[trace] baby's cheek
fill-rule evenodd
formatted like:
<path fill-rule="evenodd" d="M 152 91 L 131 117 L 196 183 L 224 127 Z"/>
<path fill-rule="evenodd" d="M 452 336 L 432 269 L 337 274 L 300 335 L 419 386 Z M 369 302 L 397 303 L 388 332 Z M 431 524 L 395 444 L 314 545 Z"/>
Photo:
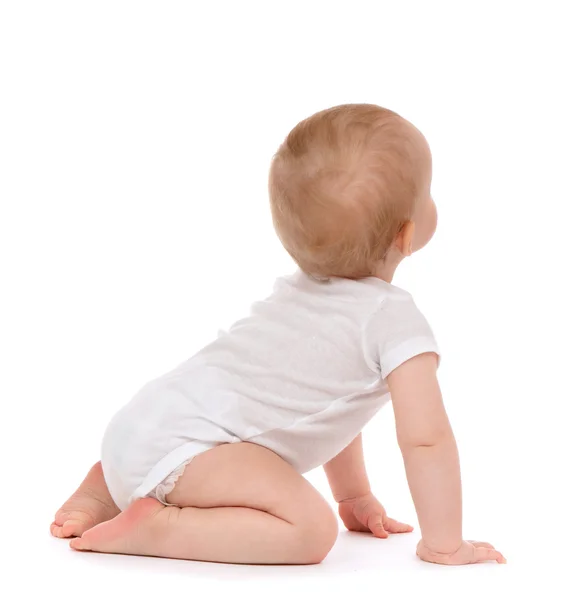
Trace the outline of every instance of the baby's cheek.
<path fill-rule="evenodd" d="M 431 198 L 431 212 L 430 229 L 430 233 L 429 240 L 432 238 L 437 228 L 438 220 L 438 214 L 436 206 L 433 200 Z"/>
<path fill-rule="evenodd" d="M 413 246 L 414 252 L 424 247 L 434 235 L 437 225 L 438 218 L 436 206 L 431 198 L 427 203 L 424 209 L 416 221 L 416 226 Z"/>

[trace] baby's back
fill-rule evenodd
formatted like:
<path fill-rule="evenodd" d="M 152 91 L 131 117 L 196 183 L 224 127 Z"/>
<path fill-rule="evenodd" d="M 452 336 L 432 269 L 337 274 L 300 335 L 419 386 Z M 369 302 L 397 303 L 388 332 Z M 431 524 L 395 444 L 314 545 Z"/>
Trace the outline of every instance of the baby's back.
<path fill-rule="evenodd" d="M 138 476 L 144 479 L 151 467 L 193 442 L 206 447 L 221 443 L 250 441 L 271 449 L 303 473 L 331 459 L 349 443 L 388 399 L 381 359 L 402 361 L 404 357 L 396 349 L 409 347 L 409 341 L 422 339 L 427 352 L 434 347 L 429 329 L 407 293 L 379 279 L 369 278 L 357 281 L 335 278 L 321 283 L 299 271 L 294 275 L 277 280 L 273 292 L 267 299 L 254 304 L 249 316 L 237 322 L 213 342 L 171 371 L 145 385 L 113 421 L 108 435 L 122 441 L 115 461 L 133 461 L 135 455 L 143 457 Z"/>

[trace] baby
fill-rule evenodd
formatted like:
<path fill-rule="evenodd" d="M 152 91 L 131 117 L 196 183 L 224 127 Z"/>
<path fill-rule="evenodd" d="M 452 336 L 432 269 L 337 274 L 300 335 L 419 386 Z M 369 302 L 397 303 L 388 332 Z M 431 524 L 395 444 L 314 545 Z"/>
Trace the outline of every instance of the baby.
<path fill-rule="evenodd" d="M 306 564 L 322 562 L 336 541 L 338 529 L 334 511 L 302 474 L 323 464 L 342 520 L 349 530 L 369 532 L 382 539 L 413 528 L 390 517 L 371 491 L 363 459 L 361 429 L 390 398 L 393 404 L 397 436 L 422 534 L 416 553 L 425 561 L 454 565 L 506 559 L 488 543 L 463 540 L 460 470 L 457 448 L 437 384 L 438 349 L 431 329 L 408 293 L 390 283 L 400 262 L 427 244 L 436 229 L 436 210 L 430 191 L 432 172 L 430 148 L 420 131 L 396 113 L 374 105 L 343 105 L 319 112 L 295 126 L 279 149 L 270 167 L 269 190 L 274 226 L 282 243 L 299 267 L 295 274 L 277 280 L 270 297 L 253 305 L 250 315 L 172 371 L 147 383 L 113 418 L 103 438 L 101 462 L 93 467 L 75 494 L 58 511 L 50 531 L 57 537 L 73 537 L 72 549 L 245 564 Z"/>

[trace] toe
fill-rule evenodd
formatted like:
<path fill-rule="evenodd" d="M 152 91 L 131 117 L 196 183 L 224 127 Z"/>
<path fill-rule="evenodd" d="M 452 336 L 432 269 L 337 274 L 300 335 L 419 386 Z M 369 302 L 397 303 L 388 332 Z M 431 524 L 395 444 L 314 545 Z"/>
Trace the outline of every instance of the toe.
<path fill-rule="evenodd" d="M 70 543 L 70 547 L 76 550 L 85 551 L 91 550 L 90 549 L 90 548 L 86 540 L 85 539 L 84 541 L 82 537 L 76 537 L 78 538 L 73 538 Z"/>
<path fill-rule="evenodd" d="M 60 524 L 53 522 L 50 527 L 50 532 L 54 537 L 61 538 L 77 537 L 82 535 L 86 530 L 90 528 L 90 523 L 77 519 L 69 519 Z"/>
<path fill-rule="evenodd" d="M 66 538 L 76 536 L 71 531 L 70 527 L 65 530 L 66 523 L 62 526 L 60 526 L 55 523 L 53 523 L 50 528 L 50 531 L 53 536 L 59 538 Z"/>
<path fill-rule="evenodd" d="M 59 525 L 57 526 L 62 526 L 65 521 L 66 521 L 69 514 L 70 513 L 60 510 L 56 513 L 54 520 L 54 524 Z"/>
<path fill-rule="evenodd" d="M 91 526 L 85 522 L 81 520 L 75 519 L 70 519 L 63 523 L 62 528 L 62 537 L 77 537 L 83 535 L 81 534 Z"/>

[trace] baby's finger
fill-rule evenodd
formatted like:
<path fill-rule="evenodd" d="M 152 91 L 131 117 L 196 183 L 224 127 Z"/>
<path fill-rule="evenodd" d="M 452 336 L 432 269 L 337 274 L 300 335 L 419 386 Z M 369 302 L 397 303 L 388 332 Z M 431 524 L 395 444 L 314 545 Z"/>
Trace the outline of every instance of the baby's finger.
<path fill-rule="evenodd" d="M 368 528 L 369 528 L 373 535 L 379 538 L 387 538 L 388 534 L 383 525 L 382 517 L 378 514 L 377 516 L 369 518 L 368 524 Z"/>
<path fill-rule="evenodd" d="M 411 525 L 396 521 L 396 520 L 386 517 L 383 522 L 385 528 L 388 532 L 395 533 L 403 533 L 412 532 L 413 528 Z"/>
<path fill-rule="evenodd" d="M 492 549 L 496 549 L 493 545 L 486 542 L 482 542 L 473 540 L 466 540 L 470 543 L 476 547 L 480 547 Z"/>
<path fill-rule="evenodd" d="M 503 564 L 507 562 L 504 556 L 497 550 L 485 547 L 475 547 L 474 558 L 473 562 L 497 561 L 498 563 Z"/>

